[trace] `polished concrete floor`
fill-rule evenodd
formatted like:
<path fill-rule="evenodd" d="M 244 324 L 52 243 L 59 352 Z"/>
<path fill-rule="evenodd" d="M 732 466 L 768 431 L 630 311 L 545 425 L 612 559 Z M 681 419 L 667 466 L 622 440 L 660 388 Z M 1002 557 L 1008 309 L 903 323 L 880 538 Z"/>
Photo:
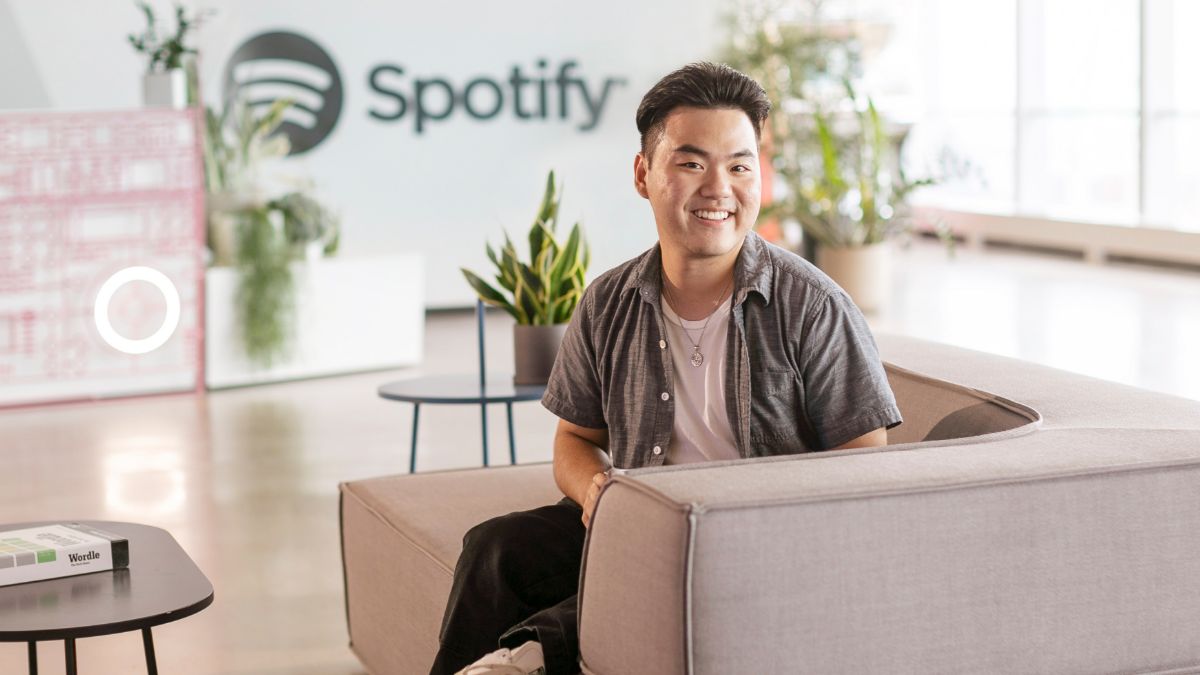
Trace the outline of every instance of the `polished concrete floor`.
<path fill-rule="evenodd" d="M 427 318 L 426 360 L 421 369 L 363 374 L 217 392 L 0 411 L 0 522 L 52 519 L 132 520 L 167 528 L 214 583 L 216 602 L 202 613 L 155 630 L 161 672 L 182 675 L 205 673 L 348 675 L 362 671 L 346 646 L 337 521 L 338 482 L 408 470 L 411 407 L 377 398 L 378 384 L 422 373 L 471 372 L 475 366 L 473 320 L 469 313 L 434 313 Z M 870 320 L 875 330 L 903 333 L 1014 356 L 1200 400 L 1200 273 L 1103 265 L 1010 251 L 961 251 L 951 260 L 935 244 L 920 242 L 898 254 L 891 306 Z M 418 466 L 421 471 L 476 465 L 480 463 L 479 409 L 429 405 L 422 409 Z M 82 673 L 143 673 L 140 637 L 129 634 L 81 640 L 78 649 Z M 519 462 L 548 461 L 555 418 L 532 402 L 515 406 Z M 489 362 L 501 370 L 511 363 L 511 321 L 500 313 L 488 316 Z M 508 462 L 502 406 L 491 414 L 493 464 Z M 25 646 L 0 643 L 0 673 L 24 673 Z M 40 645 L 41 673 L 63 673 L 61 642 Z"/>

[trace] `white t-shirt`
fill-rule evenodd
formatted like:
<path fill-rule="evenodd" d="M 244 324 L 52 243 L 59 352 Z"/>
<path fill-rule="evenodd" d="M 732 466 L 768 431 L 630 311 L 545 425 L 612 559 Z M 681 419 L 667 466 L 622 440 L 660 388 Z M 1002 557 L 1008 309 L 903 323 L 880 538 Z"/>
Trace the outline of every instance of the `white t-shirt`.
<path fill-rule="evenodd" d="M 740 458 L 729 419 L 725 397 L 725 374 L 726 344 L 731 305 L 731 298 L 721 304 L 707 320 L 691 321 L 681 319 L 663 296 L 662 307 L 667 327 L 668 349 L 672 358 L 675 386 L 675 412 L 672 434 L 664 464 L 675 464 Z M 693 346 L 698 338 L 703 364 L 697 367 L 692 364 Z M 683 327 L 688 329 L 690 340 Z"/>

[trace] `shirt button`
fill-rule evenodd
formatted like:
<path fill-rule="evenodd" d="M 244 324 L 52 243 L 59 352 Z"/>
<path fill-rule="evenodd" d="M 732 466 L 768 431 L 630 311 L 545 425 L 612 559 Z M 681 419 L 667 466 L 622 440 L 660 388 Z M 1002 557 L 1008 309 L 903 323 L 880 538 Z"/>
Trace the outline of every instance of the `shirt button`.
<path fill-rule="evenodd" d="M 668 392 L 664 392 L 661 394 L 661 398 L 664 402 L 665 401 L 669 400 L 670 396 Z"/>
<path fill-rule="evenodd" d="M 666 348 L 666 341 L 664 340 L 660 340 L 658 344 L 661 350 Z"/>
<path fill-rule="evenodd" d="M 662 454 L 662 450 L 660 446 L 654 446 L 653 450 L 653 454 L 658 455 Z"/>

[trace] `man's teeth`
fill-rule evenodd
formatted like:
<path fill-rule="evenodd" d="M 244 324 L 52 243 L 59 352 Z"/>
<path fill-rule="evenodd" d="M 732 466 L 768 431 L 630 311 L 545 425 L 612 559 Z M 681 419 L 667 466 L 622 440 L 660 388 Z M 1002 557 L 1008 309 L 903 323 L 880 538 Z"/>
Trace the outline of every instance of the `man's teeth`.
<path fill-rule="evenodd" d="M 724 220 L 729 217 L 730 213 L 727 211 L 710 211 L 698 210 L 693 212 L 696 215 L 701 218 L 708 220 L 715 220 L 717 221 Z"/>

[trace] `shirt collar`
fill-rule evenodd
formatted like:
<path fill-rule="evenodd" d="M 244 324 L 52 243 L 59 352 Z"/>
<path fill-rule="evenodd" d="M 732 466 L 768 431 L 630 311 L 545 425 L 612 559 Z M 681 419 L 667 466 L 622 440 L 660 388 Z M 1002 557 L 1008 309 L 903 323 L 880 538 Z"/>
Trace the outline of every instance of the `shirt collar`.
<path fill-rule="evenodd" d="M 747 234 L 735 264 L 735 282 L 734 305 L 740 305 L 751 290 L 760 294 L 766 303 L 770 304 L 773 275 L 773 269 L 768 243 L 751 230 Z M 661 245 L 658 243 L 643 255 L 625 285 L 626 290 L 638 290 L 645 301 L 656 302 L 661 294 Z"/>

